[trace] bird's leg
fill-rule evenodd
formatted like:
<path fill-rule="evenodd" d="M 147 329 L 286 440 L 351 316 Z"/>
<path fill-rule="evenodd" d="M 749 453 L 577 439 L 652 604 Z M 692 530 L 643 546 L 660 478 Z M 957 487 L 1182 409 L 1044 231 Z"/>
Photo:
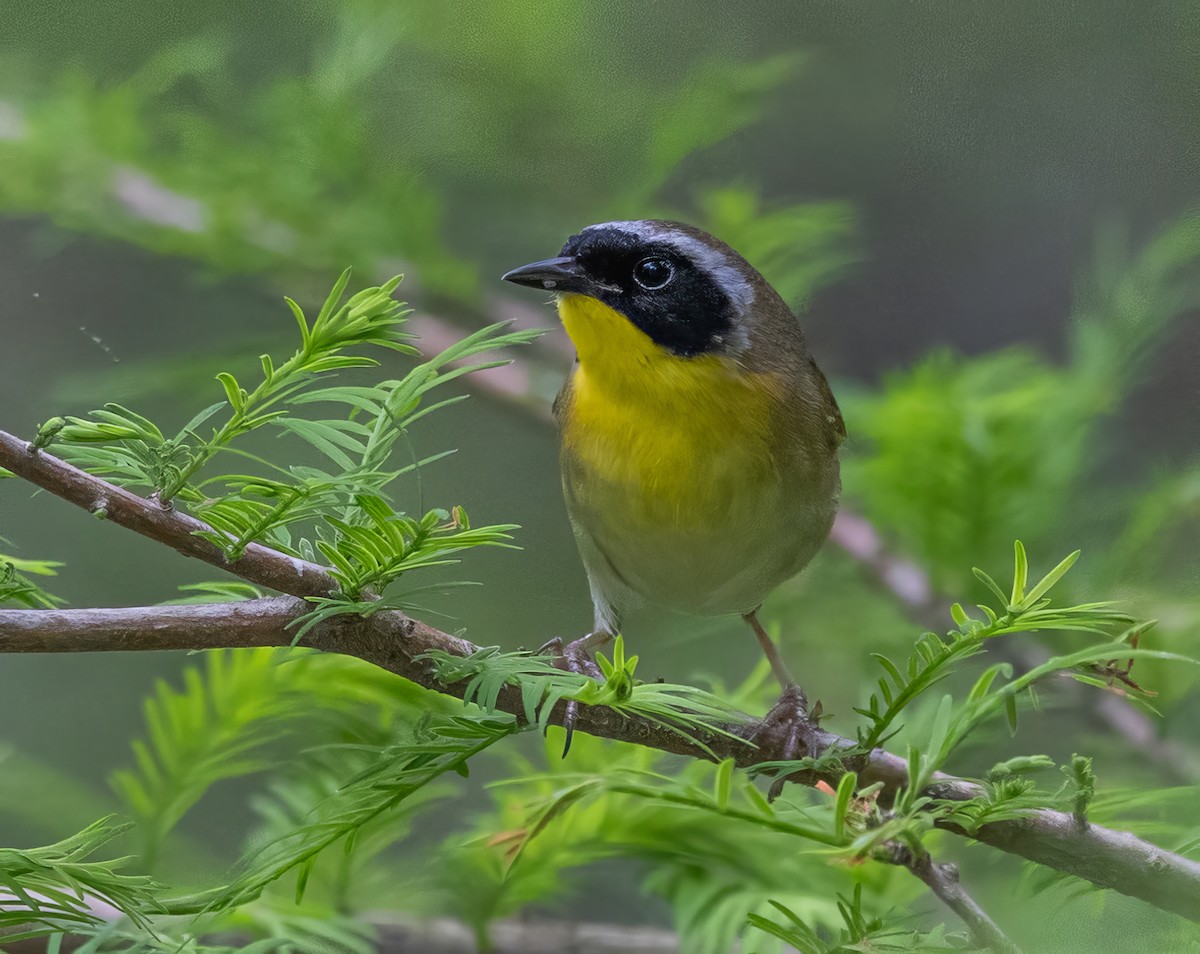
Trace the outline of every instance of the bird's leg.
<path fill-rule="evenodd" d="M 772 671 L 781 686 L 782 692 L 777 702 L 756 728 L 752 740 L 768 751 L 775 753 L 778 760 L 792 760 L 816 755 L 815 736 L 821 730 L 815 717 L 821 708 L 818 702 L 815 712 L 811 711 L 805 694 L 789 671 L 776 646 L 758 619 L 756 609 L 742 616 L 754 632 L 771 666 Z M 780 794 L 786 777 L 781 775 L 771 785 L 768 794 L 772 800 Z"/>
<path fill-rule="evenodd" d="M 600 680 L 604 676 L 592 657 L 592 650 L 603 646 L 613 638 L 612 634 L 601 630 L 597 630 L 565 645 L 560 637 L 555 637 L 543 645 L 538 651 L 539 655 L 552 656 L 556 667 L 572 673 L 584 675 Z M 564 759 L 569 751 L 578 714 L 579 703 L 572 700 L 566 703 L 563 722 L 566 736 L 563 753 Z"/>
<path fill-rule="evenodd" d="M 793 687 L 797 686 L 796 680 L 791 675 L 776 646 L 758 619 L 756 609 L 744 614 L 743 618 L 751 627 L 770 664 L 772 671 L 784 692 Z"/>

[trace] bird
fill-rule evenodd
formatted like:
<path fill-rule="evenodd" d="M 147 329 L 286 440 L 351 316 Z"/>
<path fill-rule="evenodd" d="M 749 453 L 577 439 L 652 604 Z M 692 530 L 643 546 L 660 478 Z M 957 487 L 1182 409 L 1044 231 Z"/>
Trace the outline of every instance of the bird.
<path fill-rule="evenodd" d="M 700 616 L 739 615 L 749 624 L 785 693 L 797 684 L 757 614 L 766 596 L 809 564 L 831 531 L 840 498 L 839 448 L 847 435 L 843 418 L 826 378 L 814 359 L 797 316 L 767 280 L 736 250 L 700 228 L 674 221 L 645 219 L 594 224 L 569 237 L 557 256 L 507 271 L 504 281 L 552 292 L 561 321 L 577 356 L 553 407 L 560 434 L 560 462 L 564 500 L 590 587 L 594 618 L 591 632 L 567 645 L 551 640 L 576 672 L 585 670 L 593 652 L 618 634 L 626 610 L 645 602 Z"/>

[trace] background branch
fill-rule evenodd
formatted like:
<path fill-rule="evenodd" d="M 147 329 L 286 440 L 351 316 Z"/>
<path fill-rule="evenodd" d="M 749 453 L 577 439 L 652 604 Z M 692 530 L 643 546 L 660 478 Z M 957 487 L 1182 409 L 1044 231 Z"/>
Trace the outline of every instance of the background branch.
<path fill-rule="evenodd" d="M 92 511 L 100 503 L 114 522 L 246 579 L 289 595 L 231 603 L 110 609 L 0 610 L 0 652 L 60 652 L 230 648 L 291 645 L 295 630 L 287 626 L 312 607 L 299 597 L 333 594 L 336 585 L 323 568 L 261 546 L 250 547 L 241 559 L 229 562 L 217 548 L 193 535 L 205 524 L 118 488 L 0 431 L 0 465 L 46 490 Z M 969 836 L 1002 850 L 1142 900 L 1195 921 L 1200 921 L 1200 864 L 1131 835 L 1094 825 L 1079 826 L 1069 813 L 1041 809 L 1018 819 L 987 824 Z M 358 657 L 430 689 L 462 696 L 466 684 L 440 685 L 430 665 L 418 658 L 432 649 L 467 656 L 476 646 L 396 611 L 384 611 L 367 618 L 341 616 L 317 625 L 305 636 L 305 646 Z M 692 741 L 648 719 L 623 716 L 608 708 L 581 706 L 576 730 L 697 758 L 733 758 L 740 767 L 787 757 L 781 740 L 760 723 L 741 729 L 756 745 L 714 734 Z M 893 792 L 907 781 L 907 762 L 897 755 L 879 749 L 846 761 L 865 786 L 877 781 Z M 966 780 L 939 774 L 927 794 L 940 799 L 967 800 L 981 794 L 978 786 Z M 853 741 L 812 725 L 805 736 L 814 753 L 854 747 Z M 522 719 L 525 710 L 518 687 L 507 687 L 498 698 L 497 707 Z M 839 774 L 810 772 L 794 779 L 811 785 L 822 780 L 836 785 Z M 944 822 L 944 829 L 966 835 L 965 830 Z"/>
<path fill-rule="evenodd" d="M 673 932 L 645 927 L 584 922 L 505 919 L 494 923 L 489 929 L 492 943 L 491 954 L 659 954 L 680 954 L 680 940 Z M 382 954 L 476 954 L 478 947 L 476 935 L 468 926 L 448 918 L 433 918 L 421 921 L 381 917 L 367 920 L 378 936 L 373 947 Z M 46 941 L 40 938 L 5 944 L 6 954 L 46 954 Z M 89 941 L 85 936 L 67 936 L 59 949 L 63 952 L 78 950 Z M 251 944 L 251 937 L 222 935 L 207 940 L 238 946 Z"/>

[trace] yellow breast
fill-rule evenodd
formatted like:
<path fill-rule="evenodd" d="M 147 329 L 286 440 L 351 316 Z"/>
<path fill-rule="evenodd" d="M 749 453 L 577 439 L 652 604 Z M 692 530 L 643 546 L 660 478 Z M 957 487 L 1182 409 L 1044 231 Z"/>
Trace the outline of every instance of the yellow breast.
<path fill-rule="evenodd" d="M 603 497 L 606 510 L 619 498 L 624 517 L 679 527 L 719 525 L 729 518 L 740 492 L 773 479 L 770 432 L 773 403 L 777 400 L 778 384 L 770 375 L 746 373 L 727 357 L 712 355 L 683 358 L 658 346 L 626 318 L 591 297 L 563 295 L 559 304 L 559 313 L 580 357 L 564 407 L 560 408 L 565 459 L 580 486 L 572 488 L 586 508 L 588 498 Z"/>

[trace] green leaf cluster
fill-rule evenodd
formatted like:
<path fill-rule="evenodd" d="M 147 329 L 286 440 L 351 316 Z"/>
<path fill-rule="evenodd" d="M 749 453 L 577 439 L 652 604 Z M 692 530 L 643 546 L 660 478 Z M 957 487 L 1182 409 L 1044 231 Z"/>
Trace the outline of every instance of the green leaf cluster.
<path fill-rule="evenodd" d="M 62 563 L 55 561 L 25 559 L 0 554 L 0 605 L 11 604 L 31 609 L 42 608 L 51 608 L 62 603 L 62 600 L 50 593 L 33 580 L 32 576 L 55 576 Z"/>
<path fill-rule="evenodd" d="M 339 372 L 377 366 L 375 358 L 356 352 L 373 346 L 415 355 L 404 325 L 407 311 L 392 297 L 400 277 L 344 298 L 350 272 L 342 273 L 311 324 L 298 304 L 287 298 L 300 333 L 300 346 L 283 362 L 261 355 L 261 381 L 249 388 L 228 371 L 217 374 L 226 399 L 202 409 L 170 439 L 154 422 L 120 405 L 109 404 L 85 417 L 68 417 L 43 430 L 42 445 L 51 444 L 75 464 L 119 484 L 149 489 L 161 504 L 184 505 L 211 527 L 198 532 L 235 561 L 255 542 L 310 560 L 326 561 L 342 592 L 325 599 L 302 624 L 297 639 L 322 620 L 344 613 L 368 614 L 403 604 L 387 596 L 386 589 L 411 570 L 451 564 L 450 556 L 481 545 L 507 545 L 513 524 L 472 528 L 463 508 L 431 510 L 416 518 L 397 512 L 387 500 L 387 488 L 396 480 L 445 455 L 440 454 L 397 466 L 390 462 L 416 420 L 465 398 L 461 394 L 428 404 L 425 399 L 434 390 L 465 375 L 503 365 L 508 358 L 479 357 L 532 340 L 539 332 L 507 331 L 502 323 L 484 327 L 414 367 L 407 375 L 372 386 L 328 383 Z M 268 425 L 300 439 L 328 461 L 328 469 L 296 464 L 282 467 L 234 444 Z M 259 473 L 201 475 L 220 455 L 234 454 L 259 466 Z M 344 410 L 344 417 L 314 417 L 314 409 L 331 405 Z"/>
<path fill-rule="evenodd" d="M 111 817 L 101 819 L 81 831 L 50 846 L 25 850 L 0 848 L 0 935 L 8 943 L 49 934 L 85 933 L 103 926 L 104 918 L 96 909 L 96 903 L 109 905 L 125 913 L 139 930 L 151 931 L 148 913 L 160 910 L 157 900 L 161 889 L 147 876 L 121 873 L 133 859 L 124 856 L 103 862 L 87 859 L 131 827 L 129 823 L 116 824 Z"/>
<path fill-rule="evenodd" d="M 466 682 L 462 695 L 467 704 L 475 703 L 486 711 L 495 711 L 500 692 L 506 687 L 519 689 L 525 722 L 546 731 L 558 703 L 569 701 L 595 706 L 605 706 L 624 716 L 645 718 L 707 749 L 703 738 L 710 736 L 741 738 L 732 731 L 750 718 L 713 694 L 694 687 L 660 682 L 644 683 L 635 678 L 638 656 L 625 657 L 623 637 L 616 637 L 611 662 L 601 651 L 595 656 L 603 678 L 596 680 L 556 668 L 550 658 L 525 652 L 503 653 L 496 647 L 481 647 L 466 658 L 435 650 L 422 657 L 433 663 L 437 680 L 445 686 Z"/>
<path fill-rule="evenodd" d="M 845 925 L 834 940 L 828 940 L 785 905 L 773 902 L 772 906 L 783 920 L 774 920 L 754 913 L 749 916 L 750 926 L 789 945 L 802 954 L 849 954 L 868 951 L 889 952 L 911 951 L 916 952 L 961 951 L 973 949 L 968 939 L 960 933 L 949 933 L 942 925 L 929 932 L 902 928 L 888 923 L 887 919 L 863 913 L 862 885 L 856 885 L 852 898 L 839 897 L 838 908 Z"/>

